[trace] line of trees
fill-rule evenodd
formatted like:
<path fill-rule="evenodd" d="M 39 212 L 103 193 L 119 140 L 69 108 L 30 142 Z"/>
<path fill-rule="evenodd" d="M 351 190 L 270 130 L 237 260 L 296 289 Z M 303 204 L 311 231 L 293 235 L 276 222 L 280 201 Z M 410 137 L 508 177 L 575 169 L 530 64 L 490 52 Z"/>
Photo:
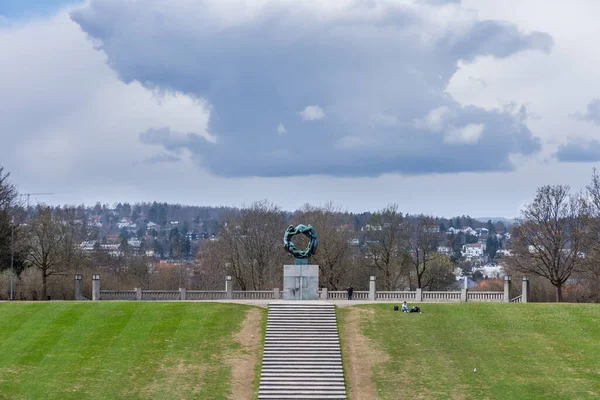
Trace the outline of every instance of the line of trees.
<path fill-rule="evenodd" d="M 98 236 L 98 229 L 90 221 L 90 209 L 83 207 L 53 207 L 42 205 L 27 211 L 18 202 L 18 191 L 10 181 L 10 176 L 0 165 L 0 298 L 8 298 L 8 280 L 14 232 L 14 259 L 18 298 L 70 298 L 72 294 L 72 274 L 102 272 L 104 284 L 114 289 L 140 287 L 162 289 L 187 288 L 212 289 L 221 287 L 226 274 L 233 277 L 235 287 L 240 290 L 263 290 L 282 286 L 282 265 L 293 262 L 292 257 L 283 251 L 282 236 L 288 224 L 312 224 L 319 235 L 319 247 L 311 262 L 319 265 L 321 286 L 341 291 L 351 284 L 358 290 L 367 288 L 370 275 L 377 276 L 379 290 L 444 290 L 456 287 L 455 271 L 460 264 L 457 257 L 439 254 L 438 247 L 448 245 L 458 251 L 463 243 L 473 239 L 445 234 L 444 221 L 460 224 L 462 219 L 447 220 L 425 215 L 404 215 L 394 203 L 373 213 L 352 214 L 331 203 L 318 207 L 307 204 L 291 214 L 265 200 L 237 209 L 218 209 L 222 214 L 214 227 L 218 235 L 202 241 L 191 264 L 158 271 L 153 266 L 157 261 L 130 250 L 125 240 L 117 257 L 100 250 L 84 252 L 80 243 Z M 539 188 L 532 202 L 522 209 L 520 217 L 513 226 L 508 246 L 511 255 L 502 257 L 500 261 L 506 272 L 516 276 L 527 274 L 540 280 L 540 287 L 546 284 L 554 289 L 554 300 L 600 301 L 600 178 L 594 169 L 590 184 L 583 191 L 575 192 L 565 185 L 550 185 Z M 156 213 L 152 218 L 166 225 L 171 208 L 155 203 L 116 206 L 118 216 L 132 214 L 141 217 Z M 494 235 L 487 239 L 487 252 L 493 260 L 500 244 Z M 301 249 L 308 243 L 304 237 L 294 237 L 295 245 Z M 488 229 L 495 230 L 503 227 L 488 221 Z M 103 207 L 98 205 L 93 212 L 102 213 Z M 577 299 L 573 295 L 573 288 L 578 288 Z M 177 211 L 190 218 L 189 212 Z"/>

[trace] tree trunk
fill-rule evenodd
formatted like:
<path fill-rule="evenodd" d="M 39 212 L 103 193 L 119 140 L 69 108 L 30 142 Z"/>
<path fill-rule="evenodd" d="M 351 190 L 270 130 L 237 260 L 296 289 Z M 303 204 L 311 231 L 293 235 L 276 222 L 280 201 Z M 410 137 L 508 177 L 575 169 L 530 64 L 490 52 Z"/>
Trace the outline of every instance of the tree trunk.
<path fill-rule="evenodd" d="M 563 301 L 562 284 L 558 284 L 557 286 L 556 284 L 556 302 L 561 302 Z"/>
<path fill-rule="evenodd" d="M 47 299 L 47 278 L 46 271 L 42 270 L 42 284 L 43 282 L 42 289 L 42 301 L 48 300 Z"/>

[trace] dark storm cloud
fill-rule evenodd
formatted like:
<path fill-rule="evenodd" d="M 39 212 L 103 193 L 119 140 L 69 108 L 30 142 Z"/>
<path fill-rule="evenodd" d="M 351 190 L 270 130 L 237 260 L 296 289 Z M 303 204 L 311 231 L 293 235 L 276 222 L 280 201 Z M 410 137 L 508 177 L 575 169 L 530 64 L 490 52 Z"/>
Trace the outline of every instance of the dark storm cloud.
<path fill-rule="evenodd" d="M 541 32 L 523 33 L 516 26 L 498 21 L 481 21 L 455 3 L 439 7 L 429 4 L 401 5 L 385 0 L 352 1 L 332 12 L 321 2 L 264 2 L 250 10 L 244 2 L 204 1 L 176 9 L 167 1 L 142 1 L 92 1 L 88 6 L 72 13 L 72 17 L 108 56 L 108 62 L 124 82 L 138 81 L 151 89 L 182 92 L 207 101 L 210 105 L 209 133 L 216 138 L 214 143 L 195 133 L 176 133 L 167 128 L 151 129 L 139 135 L 142 143 L 159 146 L 168 152 L 188 150 L 201 166 L 221 176 L 284 176 L 299 175 L 372 176 L 394 172 L 409 174 L 511 170 L 510 154 L 532 155 L 542 146 L 526 125 L 526 114 L 461 106 L 444 91 L 460 60 L 470 61 L 479 56 L 507 57 L 523 50 L 550 51 L 552 38 Z"/>

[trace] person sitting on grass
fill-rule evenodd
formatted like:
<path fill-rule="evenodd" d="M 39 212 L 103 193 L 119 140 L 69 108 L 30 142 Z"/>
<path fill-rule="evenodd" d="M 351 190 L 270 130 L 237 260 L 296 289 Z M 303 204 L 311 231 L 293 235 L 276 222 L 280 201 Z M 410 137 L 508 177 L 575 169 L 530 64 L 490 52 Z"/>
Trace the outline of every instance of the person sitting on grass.
<path fill-rule="evenodd" d="M 406 302 L 405 300 L 402 304 L 402 312 L 409 312 L 409 310 Z"/>

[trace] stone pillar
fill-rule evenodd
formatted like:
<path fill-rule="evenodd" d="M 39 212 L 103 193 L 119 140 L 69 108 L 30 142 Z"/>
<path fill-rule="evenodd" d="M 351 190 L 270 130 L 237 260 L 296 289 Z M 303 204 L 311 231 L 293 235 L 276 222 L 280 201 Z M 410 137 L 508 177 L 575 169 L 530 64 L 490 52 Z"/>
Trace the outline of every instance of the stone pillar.
<path fill-rule="evenodd" d="M 233 297 L 232 291 L 233 293 L 232 286 L 232 277 L 230 276 L 226 276 L 225 288 L 226 294 L 226 299 L 232 299 Z"/>
<path fill-rule="evenodd" d="M 422 302 L 422 288 L 417 288 L 416 291 L 415 302 Z"/>
<path fill-rule="evenodd" d="M 184 288 L 179 288 L 180 294 L 180 300 L 186 300 L 186 289 Z"/>
<path fill-rule="evenodd" d="M 100 300 L 100 275 L 98 274 L 93 274 L 92 277 L 92 300 L 97 301 L 95 300 Z"/>
<path fill-rule="evenodd" d="M 278 288 L 274 288 L 273 291 L 273 299 L 280 299 L 280 289 Z"/>
<path fill-rule="evenodd" d="M 522 293 L 521 302 L 526 303 L 528 302 L 529 292 L 529 277 L 527 276 L 523 276 L 522 279 Z"/>
<path fill-rule="evenodd" d="M 467 302 L 467 298 L 468 298 L 467 294 L 468 290 L 468 278 L 469 277 L 465 276 L 463 282 L 463 289 L 461 289 L 461 302 Z"/>
<path fill-rule="evenodd" d="M 511 280 L 512 279 L 511 275 L 505 275 L 504 278 L 504 302 L 510 302 L 510 298 Z"/>
<path fill-rule="evenodd" d="M 78 274 L 76 274 L 75 277 L 75 292 L 74 296 L 75 300 L 83 300 L 82 291 L 82 284 L 81 286 L 82 275 Z"/>
<path fill-rule="evenodd" d="M 376 276 L 370 276 L 369 287 L 369 300 L 374 301 L 376 300 Z"/>
<path fill-rule="evenodd" d="M 142 288 L 134 288 L 135 292 L 135 299 L 139 301 L 143 300 L 142 299 Z"/>
<path fill-rule="evenodd" d="M 327 300 L 328 298 L 328 289 L 326 288 L 322 288 L 321 293 L 321 300 Z"/>

